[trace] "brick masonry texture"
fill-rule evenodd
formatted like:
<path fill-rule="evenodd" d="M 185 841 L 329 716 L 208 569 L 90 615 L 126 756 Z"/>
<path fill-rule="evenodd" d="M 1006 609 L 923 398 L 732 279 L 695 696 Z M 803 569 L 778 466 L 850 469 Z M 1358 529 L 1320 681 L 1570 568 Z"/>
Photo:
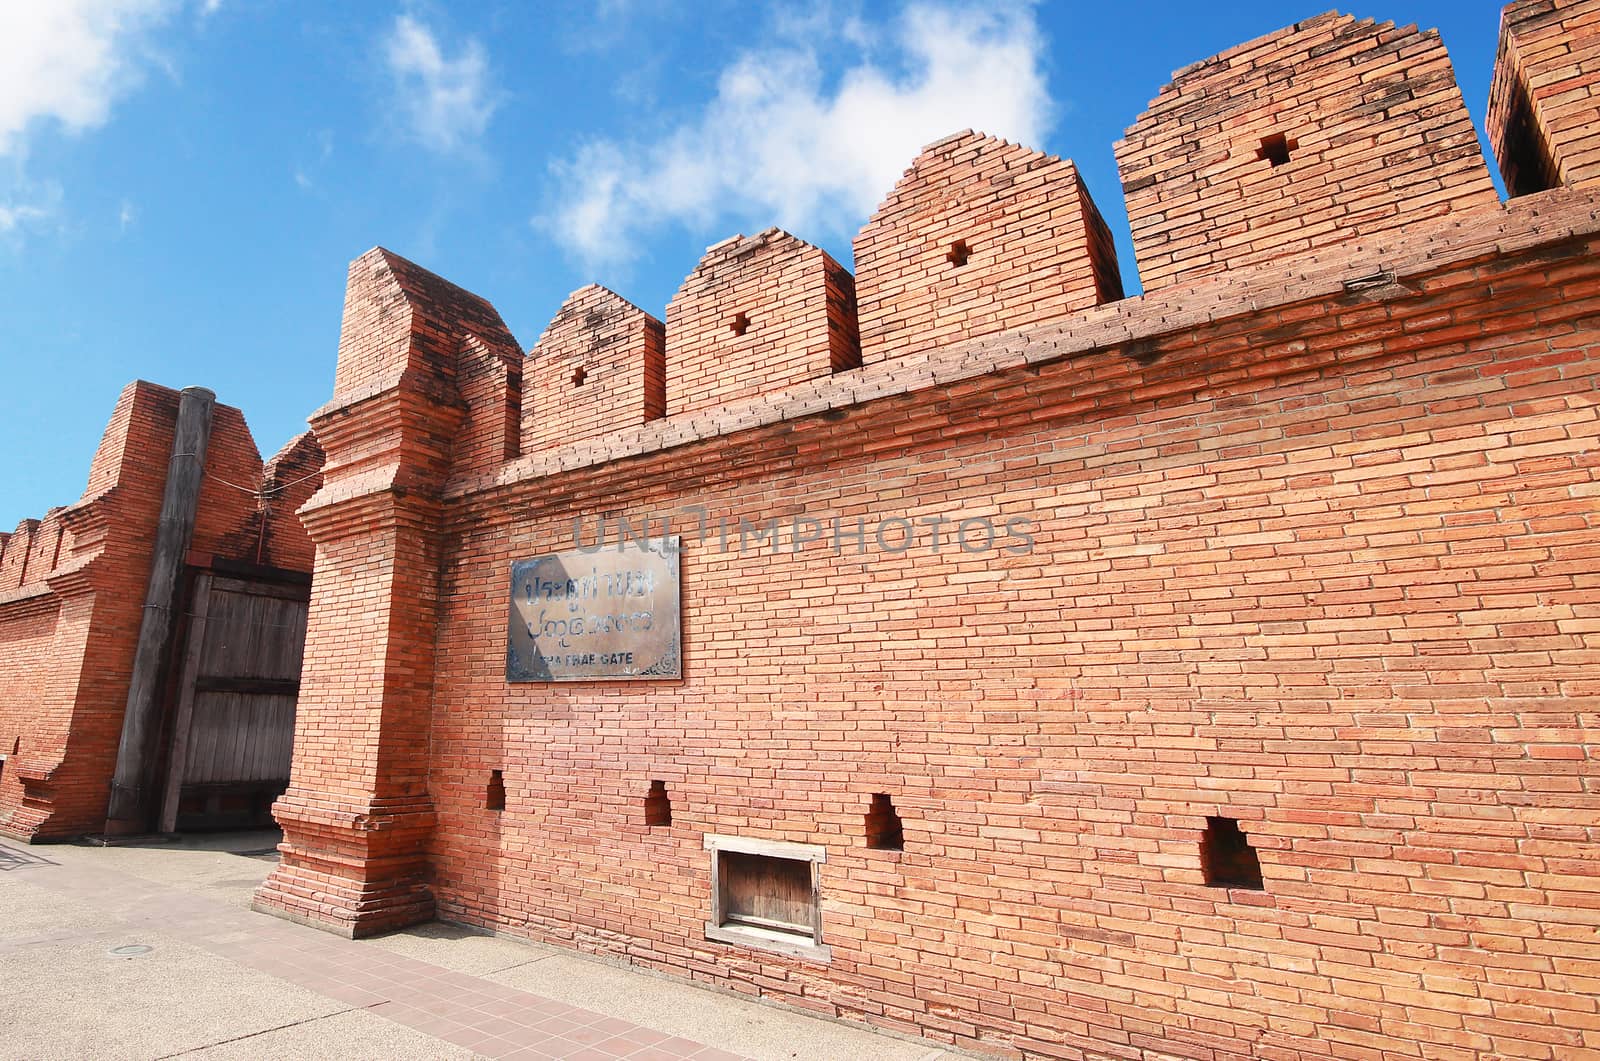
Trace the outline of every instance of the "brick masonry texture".
<path fill-rule="evenodd" d="M 959 341 L 1050 321 L 1122 296 L 1113 241 L 1072 162 L 966 130 L 925 148 L 855 239 L 856 286 L 863 360 L 870 363 Z"/>
<path fill-rule="evenodd" d="M 528 356 L 527 387 L 522 413 L 522 449 L 527 452 L 598 437 L 665 415 L 665 335 L 662 323 L 599 284 L 574 291 Z"/>
<path fill-rule="evenodd" d="M 93 461 L 84 495 L 74 504 L 53 510 L 41 521 L 26 521 L 0 545 L 0 754 L 12 754 L 0 779 L 0 833 L 26 839 L 58 839 L 102 830 L 115 762 L 178 408 L 179 392 L 138 380 L 123 390 Z M 188 567 L 194 571 L 225 562 L 308 571 L 313 547 L 294 511 L 320 487 L 321 450 L 309 433 L 297 437 L 264 466 L 240 411 L 216 405 Z"/>
<path fill-rule="evenodd" d="M 1520 0 L 1504 9 L 1498 59 L 1490 96 L 1488 131 L 1508 187 L 1516 189 L 1519 171 L 1539 170 L 1534 181 L 1540 188 L 1563 183 L 1588 183 L 1600 178 L 1600 126 L 1594 118 L 1600 107 L 1600 12 L 1593 4 L 1568 0 Z"/>
<path fill-rule="evenodd" d="M 754 237 L 737 236 L 711 247 L 668 305 L 666 319 L 666 413 L 673 415 L 709 408 L 857 366 L 861 363 L 853 277 L 824 251 L 774 227 Z"/>
<path fill-rule="evenodd" d="M 257 906 L 356 936 L 435 915 L 554 942 L 749 993 L 1015 1058 L 1568 1058 L 1600 1056 L 1596 758 L 1600 563 L 1600 185 L 1579 179 L 1502 205 L 1479 188 L 1482 160 L 1455 152 L 1455 87 L 1434 37 L 1326 15 L 1178 75 L 1179 96 L 1229 63 L 1246 83 L 1270 53 L 1252 108 L 1323 111 L 1295 149 L 1306 174 L 1362 122 L 1432 143 L 1438 196 L 1412 171 L 1295 200 L 1307 211 L 1337 201 L 1343 219 L 1305 241 L 1249 246 L 1219 219 L 1214 268 L 1156 255 L 1144 296 L 1110 301 L 1104 287 L 1024 321 L 841 366 L 826 277 L 805 245 L 775 231 L 725 272 L 689 282 L 666 313 L 666 417 L 640 419 L 631 403 L 604 432 L 508 447 L 491 429 L 520 398 L 503 334 L 493 307 L 381 249 L 352 263 L 334 398 L 312 417 L 327 458 L 326 483 L 301 511 L 317 554 L 292 785 L 276 808 L 286 841 Z M 862 550 L 684 541 L 682 681 L 506 684 L 507 573 L 515 560 L 572 548 L 575 516 L 696 523 L 696 509 L 728 521 L 869 520 Z M 708 834 L 820 845 L 824 963 L 712 942 Z M 1198 848 L 1209 815 L 1236 818 L 1260 857 L 1264 891 L 1207 887 Z M 560 351 L 648 377 L 615 328 L 556 318 Z M 773 360 L 711 352 L 733 312 L 802 332 Z M 1025 521 L 1032 547 L 969 553 L 951 544 L 955 520 Z M 1235 175 L 1177 167 L 1173 202 L 1228 203 Z M 903 825 L 904 850 L 869 849 L 865 821 L 874 793 L 890 794 Z M 944 548 L 877 541 L 871 521 L 946 519 Z M 1395 109 L 1428 98 L 1429 114 L 1389 125 L 1348 72 L 1369 73 Z M 646 825 L 651 780 L 666 782 L 671 826 Z M 916 320 L 926 292 L 908 290 L 905 309 L 879 303 L 879 321 Z M 1093 263 L 1081 223 L 1052 238 Z M 503 774 L 505 810 L 485 806 L 493 771 Z M 1151 189 L 1130 173 L 1130 206 Z"/>
<path fill-rule="evenodd" d="M 1116 147 L 1140 275 L 1146 290 L 1221 270 L 1318 250 L 1360 236 L 1396 231 L 1450 211 L 1490 207 L 1497 199 L 1438 33 L 1356 19 L 1330 12 L 1180 70 Z M 1281 166 L 1262 156 L 1265 139 L 1274 135 L 1294 142 Z"/>

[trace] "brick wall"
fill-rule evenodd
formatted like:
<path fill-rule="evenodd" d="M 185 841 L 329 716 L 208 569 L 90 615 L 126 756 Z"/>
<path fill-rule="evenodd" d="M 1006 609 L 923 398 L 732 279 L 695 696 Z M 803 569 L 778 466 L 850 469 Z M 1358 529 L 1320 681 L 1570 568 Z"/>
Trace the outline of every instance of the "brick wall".
<path fill-rule="evenodd" d="M 298 517 L 298 511 L 321 486 L 324 455 L 314 435 L 308 430 L 290 440 L 262 467 L 261 480 L 267 503 L 262 517 L 266 531 L 258 537 L 257 563 L 298 572 L 311 572 L 314 562 L 314 547 Z"/>
<path fill-rule="evenodd" d="M 23 709 L 22 705 L 39 703 L 43 691 L 44 679 L 54 639 L 57 608 L 54 601 L 47 598 L 34 598 L 34 606 L 28 608 L 0 593 L 0 644 L 5 648 L 0 654 L 0 756 L 7 756 L 4 772 L 0 774 L 0 806 L 20 802 L 21 784 L 17 774 L 22 755 L 30 754 L 50 738 L 50 733 L 35 712 Z"/>
<path fill-rule="evenodd" d="M 1047 322 L 1123 296 L 1112 238 L 1072 162 L 966 130 L 926 147 L 855 239 L 856 286 L 863 361 L 870 363 L 967 339 Z"/>
<path fill-rule="evenodd" d="M 1237 47 L 1179 71 L 1116 147 L 1140 277 L 1146 290 L 1231 268 L 1298 256 L 1360 238 L 1396 231 L 1423 220 L 1465 209 L 1491 207 L 1497 199 L 1438 33 L 1328 13 Z M 1283 137 L 1281 164 L 1274 164 L 1272 137 Z"/>
<path fill-rule="evenodd" d="M 170 454 L 178 393 L 136 381 L 123 390 L 95 456 L 84 497 L 56 513 L 71 537 L 72 549 L 60 558 L 57 570 L 39 573 L 15 591 L 15 601 L 0 605 L 0 616 L 54 613 L 52 640 L 44 660 L 37 661 L 36 686 L 27 696 L 0 709 L 0 731 L 9 726 L 25 733 L 21 753 L 0 781 L 0 831 L 25 838 L 52 838 L 99 830 L 103 824 L 154 537 L 167 462 L 156 455 Z M 39 645 L 25 638 L 0 643 L 0 659 L 34 665 Z M 93 651 L 95 666 L 85 665 Z"/>
<path fill-rule="evenodd" d="M 1127 352 L 1113 346 L 860 410 L 843 423 L 816 418 L 526 480 L 457 509 L 460 545 L 445 568 L 431 734 L 436 896 L 445 916 L 557 941 L 830 1012 L 1041 1056 L 1342 1056 L 1402 1040 L 1428 1049 L 1559 1057 L 1586 1044 L 1590 1001 L 1575 986 L 1600 970 L 1590 943 L 1594 803 L 1580 780 L 1594 748 L 1580 706 L 1594 695 L 1595 516 L 1585 497 L 1600 489 L 1599 274 L 1592 234 L 1549 260 L 1462 267 L 1416 279 L 1421 295 L 1370 302 L 1342 295 L 1292 303 Z M 690 505 L 757 525 L 775 516 L 1029 519 L 1035 546 L 1028 554 L 932 552 L 927 530 L 912 551 L 721 552 L 714 542 L 684 545 L 684 682 L 510 687 L 504 682 L 505 574 L 512 560 L 571 547 L 571 517 L 604 508 L 634 522 L 669 514 L 690 527 Z M 827 967 L 706 942 L 708 832 L 822 844 Z M 1204 886 L 1197 845 L 1208 814 L 1238 818 L 1262 858 L 1264 894 Z M 867 850 L 863 822 L 873 792 L 890 793 L 905 824 L 905 852 Z M 667 781 L 673 826 L 645 828 L 649 780 Z M 504 770 L 507 810 L 483 807 L 492 769 Z"/>
<path fill-rule="evenodd" d="M 123 390 L 94 458 L 83 498 L 12 534 L 0 559 L 0 752 L 20 742 L 19 752 L 0 777 L 0 833 L 28 839 L 52 839 L 99 831 L 104 825 L 110 780 L 114 768 L 178 408 L 178 392 L 138 380 Z M 257 494 L 263 483 L 263 465 L 241 413 L 220 404 L 215 409 L 189 562 L 192 568 L 228 561 L 301 570 L 309 566 L 310 543 L 296 517 L 280 510 L 263 537 L 263 512 Z M 281 454 L 305 479 L 286 491 L 290 501 L 303 499 L 320 484 L 321 451 L 304 435 Z M 29 556 L 25 579 L 20 559 Z"/>
<path fill-rule="evenodd" d="M 522 451 L 527 452 L 598 437 L 661 417 L 665 411 L 665 336 L 663 323 L 604 287 L 592 284 L 572 293 L 528 356 L 528 389 L 522 412 Z"/>
<path fill-rule="evenodd" d="M 671 300 L 666 315 L 666 412 L 671 415 L 706 409 L 860 365 L 861 359 L 852 276 L 825 252 L 774 227 L 754 237 L 737 236 L 711 247 Z"/>
<path fill-rule="evenodd" d="M 1276 88 L 1333 144 L 1396 136 L 1390 184 L 1353 156 L 1349 185 L 1325 192 L 1342 221 L 1301 241 L 1251 242 L 1220 219 L 1211 265 L 1176 254 L 1140 295 L 835 372 L 814 282 L 752 286 L 752 297 L 807 305 L 811 344 L 781 362 L 805 371 L 757 373 L 729 347 L 725 394 L 705 344 L 682 356 L 705 386 L 676 391 L 679 317 L 667 312 L 667 415 L 470 469 L 441 457 L 465 416 L 454 313 L 492 313 L 464 293 L 416 329 L 410 292 L 448 289 L 418 269 L 398 287 L 381 251 L 353 266 L 334 398 L 313 421 L 328 454 L 328 481 L 304 510 L 318 554 L 293 786 L 277 807 L 286 845 L 257 905 L 357 936 L 433 915 L 560 943 L 790 1004 L 1018 1058 L 1575 1058 L 1598 1050 L 1593 985 L 1600 982 L 1592 726 L 1600 572 L 1600 192 L 1574 187 L 1497 203 L 1456 143 L 1458 99 L 1434 37 L 1330 15 L 1178 75 L 1185 101 L 1219 63 Z M 682 534 L 683 677 L 680 681 L 506 683 L 507 571 L 516 560 L 572 548 L 575 517 Z M 824 962 L 709 941 L 711 834 L 820 845 Z M 1262 890 L 1208 884 L 1200 848 L 1212 816 L 1237 821 L 1260 859 Z M 711 250 L 702 319 L 725 324 L 745 275 Z M 890 796 L 903 824 L 904 850 L 869 848 L 866 817 L 877 794 Z M 1406 166 L 1416 151 L 1436 156 L 1438 195 Z M 671 825 L 646 817 L 651 781 L 665 782 Z M 1172 203 L 1212 202 L 1180 165 Z M 503 774 L 505 809 L 485 805 L 493 770 Z M 737 537 L 776 519 L 779 542 Z M 1239 114 L 1247 125 L 1273 102 L 1258 94 Z"/>
<path fill-rule="evenodd" d="M 1590 0 L 1518 0 L 1503 11 L 1499 50 L 1490 96 L 1487 130 L 1509 192 L 1514 195 L 1538 191 L 1561 184 L 1590 185 L 1600 181 L 1600 131 L 1593 118 L 1600 105 L 1600 4 Z"/>

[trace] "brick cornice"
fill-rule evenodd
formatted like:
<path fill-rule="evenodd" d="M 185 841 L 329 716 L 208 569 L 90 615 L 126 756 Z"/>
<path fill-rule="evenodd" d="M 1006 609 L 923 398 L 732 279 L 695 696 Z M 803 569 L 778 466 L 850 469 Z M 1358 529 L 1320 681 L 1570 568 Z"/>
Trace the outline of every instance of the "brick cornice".
<path fill-rule="evenodd" d="M 274 812 L 281 823 L 286 817 L 299 824 L 339 831 L 343 836 L 367 836 L 409 829 L 431 829 L 435 822 L 432 800 L 425 795 L 396 798 L 350 798 L 291 785 L 275 805 Z"/>
<path fill-rule="evenodd" d="M 297 513 L 314 543 L 321 544 L 353 537 L 381 538 L 398 529 L 431 532 L 438 524 L 442 507 L 432 487 L 401 464 L 389 464 L 342 477 L 319 490 Z"/>

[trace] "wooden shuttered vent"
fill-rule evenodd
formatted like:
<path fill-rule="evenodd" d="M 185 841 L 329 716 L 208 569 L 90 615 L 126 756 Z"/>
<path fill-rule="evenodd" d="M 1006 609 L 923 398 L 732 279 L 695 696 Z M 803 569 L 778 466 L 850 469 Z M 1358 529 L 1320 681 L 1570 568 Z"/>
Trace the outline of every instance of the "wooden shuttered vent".
<path fill-rule="evenodd" d="M 821 867 L 826 861 L 825 847 L 727 836 L 707 835 L 704 845 L 711 855 L 713 916 L 706 924 L 706 938 L 721 942 L 770 950 L 820 961 L 829 961 L 832 953 L 823 942 L 820 903 Z"/>

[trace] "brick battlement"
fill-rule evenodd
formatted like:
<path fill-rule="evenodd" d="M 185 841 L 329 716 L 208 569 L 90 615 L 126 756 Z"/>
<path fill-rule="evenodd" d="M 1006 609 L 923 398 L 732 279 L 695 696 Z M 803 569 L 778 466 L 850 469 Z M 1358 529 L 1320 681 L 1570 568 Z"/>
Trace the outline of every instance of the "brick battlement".
<path fill-rule="evenodd" d="M 926 147 L 854 240 L 863 360 L 870 364 L 984 334 L 992 334 L 1057 319 L 1069 313 L 1123 297 L 1112 237 L 1071 162 L 967 130 Z"/>
<path fill-rule="evenodd" d="M 691 412 L 859 366 L 861 360 L 853 277 L 824 251 L 774 227 L 753 237 L 736 236 L 710 247 L 669 304 L 666 317 L 666 411 L 669 416 Z"/>
<path fill-rule="evenodd" d="M 1559 185 L 1590 185 L 1600 180 L 1600 124 L 1594 120 L 1600 105 L 1600 6 L 1579 0 L 1519 0 L 1504 10 L 1495 75 L 1491 86 L 1487 130 L 1508 190 L 1513 195 L 1529 194 Z"/>
<path fill-rule="evenodd" d="M 1321 319 L 1295 323 L 1294 334 L 1302 347 L 1309 336 L 1329 337 L 1320 347 L 1332 351 L 1350 322 L 1368 317 L 1368 307 L 1409 300 L 1436 274 L 1498 262 L 1513 262 L 1533 248 L 1600 240 L 1600 191 L 1568 191 L 1494 207 L 1487 216 L 1453 217 L 1300 259 L 1289 273 L 1274 265 L 1241 268 L 1074 314 L 1047 326 L 949 344 L 933 352 L 814 381 L 689 415 L 659 420 L 560 446 L 531 452 L 497 470 L 453 480 L 444 493 L 450 500 L 482 495 L 489 502 L 506 486 L 627 460 L 741 432 L 976 379 L 1010 369 L 1093 355 L 1154 360 L 1198 328 L 1270 323 L 1275 312 L 1298 320 L 1297 306 L 1342 303 L 1353 317 L 1334 310 Z M 1139 394 L 1098 389 L 1083 407 L 1105 415 L 1120 414 Z M 1284 371 L 1307 371 L 1316 359 L 1310 350 L 1295 348 L 1301 356 L 1283 365 Z M 1195 371 L 1192 385 L 1216 387 L 1218 377 Z M 1383 354 L 1385 347 L 1355 345 L 1362 356 Z M 698 477 L 704 470 L 688 463 L 684 474 Z"/>
<path fill-rule="evenodd" d="M 597 284 L 573 293 L 525 360 L 491 304 L 384 250 L 353 265 L 351 297 L 367 301 L 374 281 L 388 294 L 348 308 L 333 408 L 384 390 L 405 371 L 450 392 L 466 416 L 435 469 L 441 480 L 481 479 L 527 456 L 576 445 L 607 452 L 649 423 L 663 437 L 697 435 L 706 418 L 747 421 L 753 408 L 785 407 L 794 388 L 879 389 L 872 366 L 978 339 L 1096 318 L 1092 310 L 1123 300 L 1113 239 L 1072 162 L 967 129 L 925 147 L 855 238 L 856 276 L 819 249 L 779 229 L 725 240 L 709 248 L 659 320 Z M 1173 289 L 1180 296 L 1201 278 L 1246 273 L 1281 287 L 1335 253 L 1355 258 L 1419 228 L 1448 234 L 1480 223 L 1499 224 L 1500 210 L 1438 33 L 1328 11 L 1180 69 L 1116 147 L 1145 292 Z M 1546 186 L 1592 187 L 1587 138 L 1596 4 L 1525 0 L 1507 8 L 1490 118 L 1490 133 L 1507 166 L 1534 141 Z"/>
<path fill-rule="evenodd" d="M 1497 199 L 1438 33 L 1327 13 L 1179 71 L 1117 146 L 1140 275 L 1147 290 L 1210 272 L 1295 257 L 1356 238 L 1399 229 L 1448 212 L 1490 207 Z"/>
<path fill-rule="evenodd" d="M 665 415 L 665 329 L 661 322 L 600 285 L 592 284 L 571 294 L 550 326 L 528 354 L 527 396 L 522 413 L 522 452 L 534 452 L 578 440 L 603 436 Z"/>

